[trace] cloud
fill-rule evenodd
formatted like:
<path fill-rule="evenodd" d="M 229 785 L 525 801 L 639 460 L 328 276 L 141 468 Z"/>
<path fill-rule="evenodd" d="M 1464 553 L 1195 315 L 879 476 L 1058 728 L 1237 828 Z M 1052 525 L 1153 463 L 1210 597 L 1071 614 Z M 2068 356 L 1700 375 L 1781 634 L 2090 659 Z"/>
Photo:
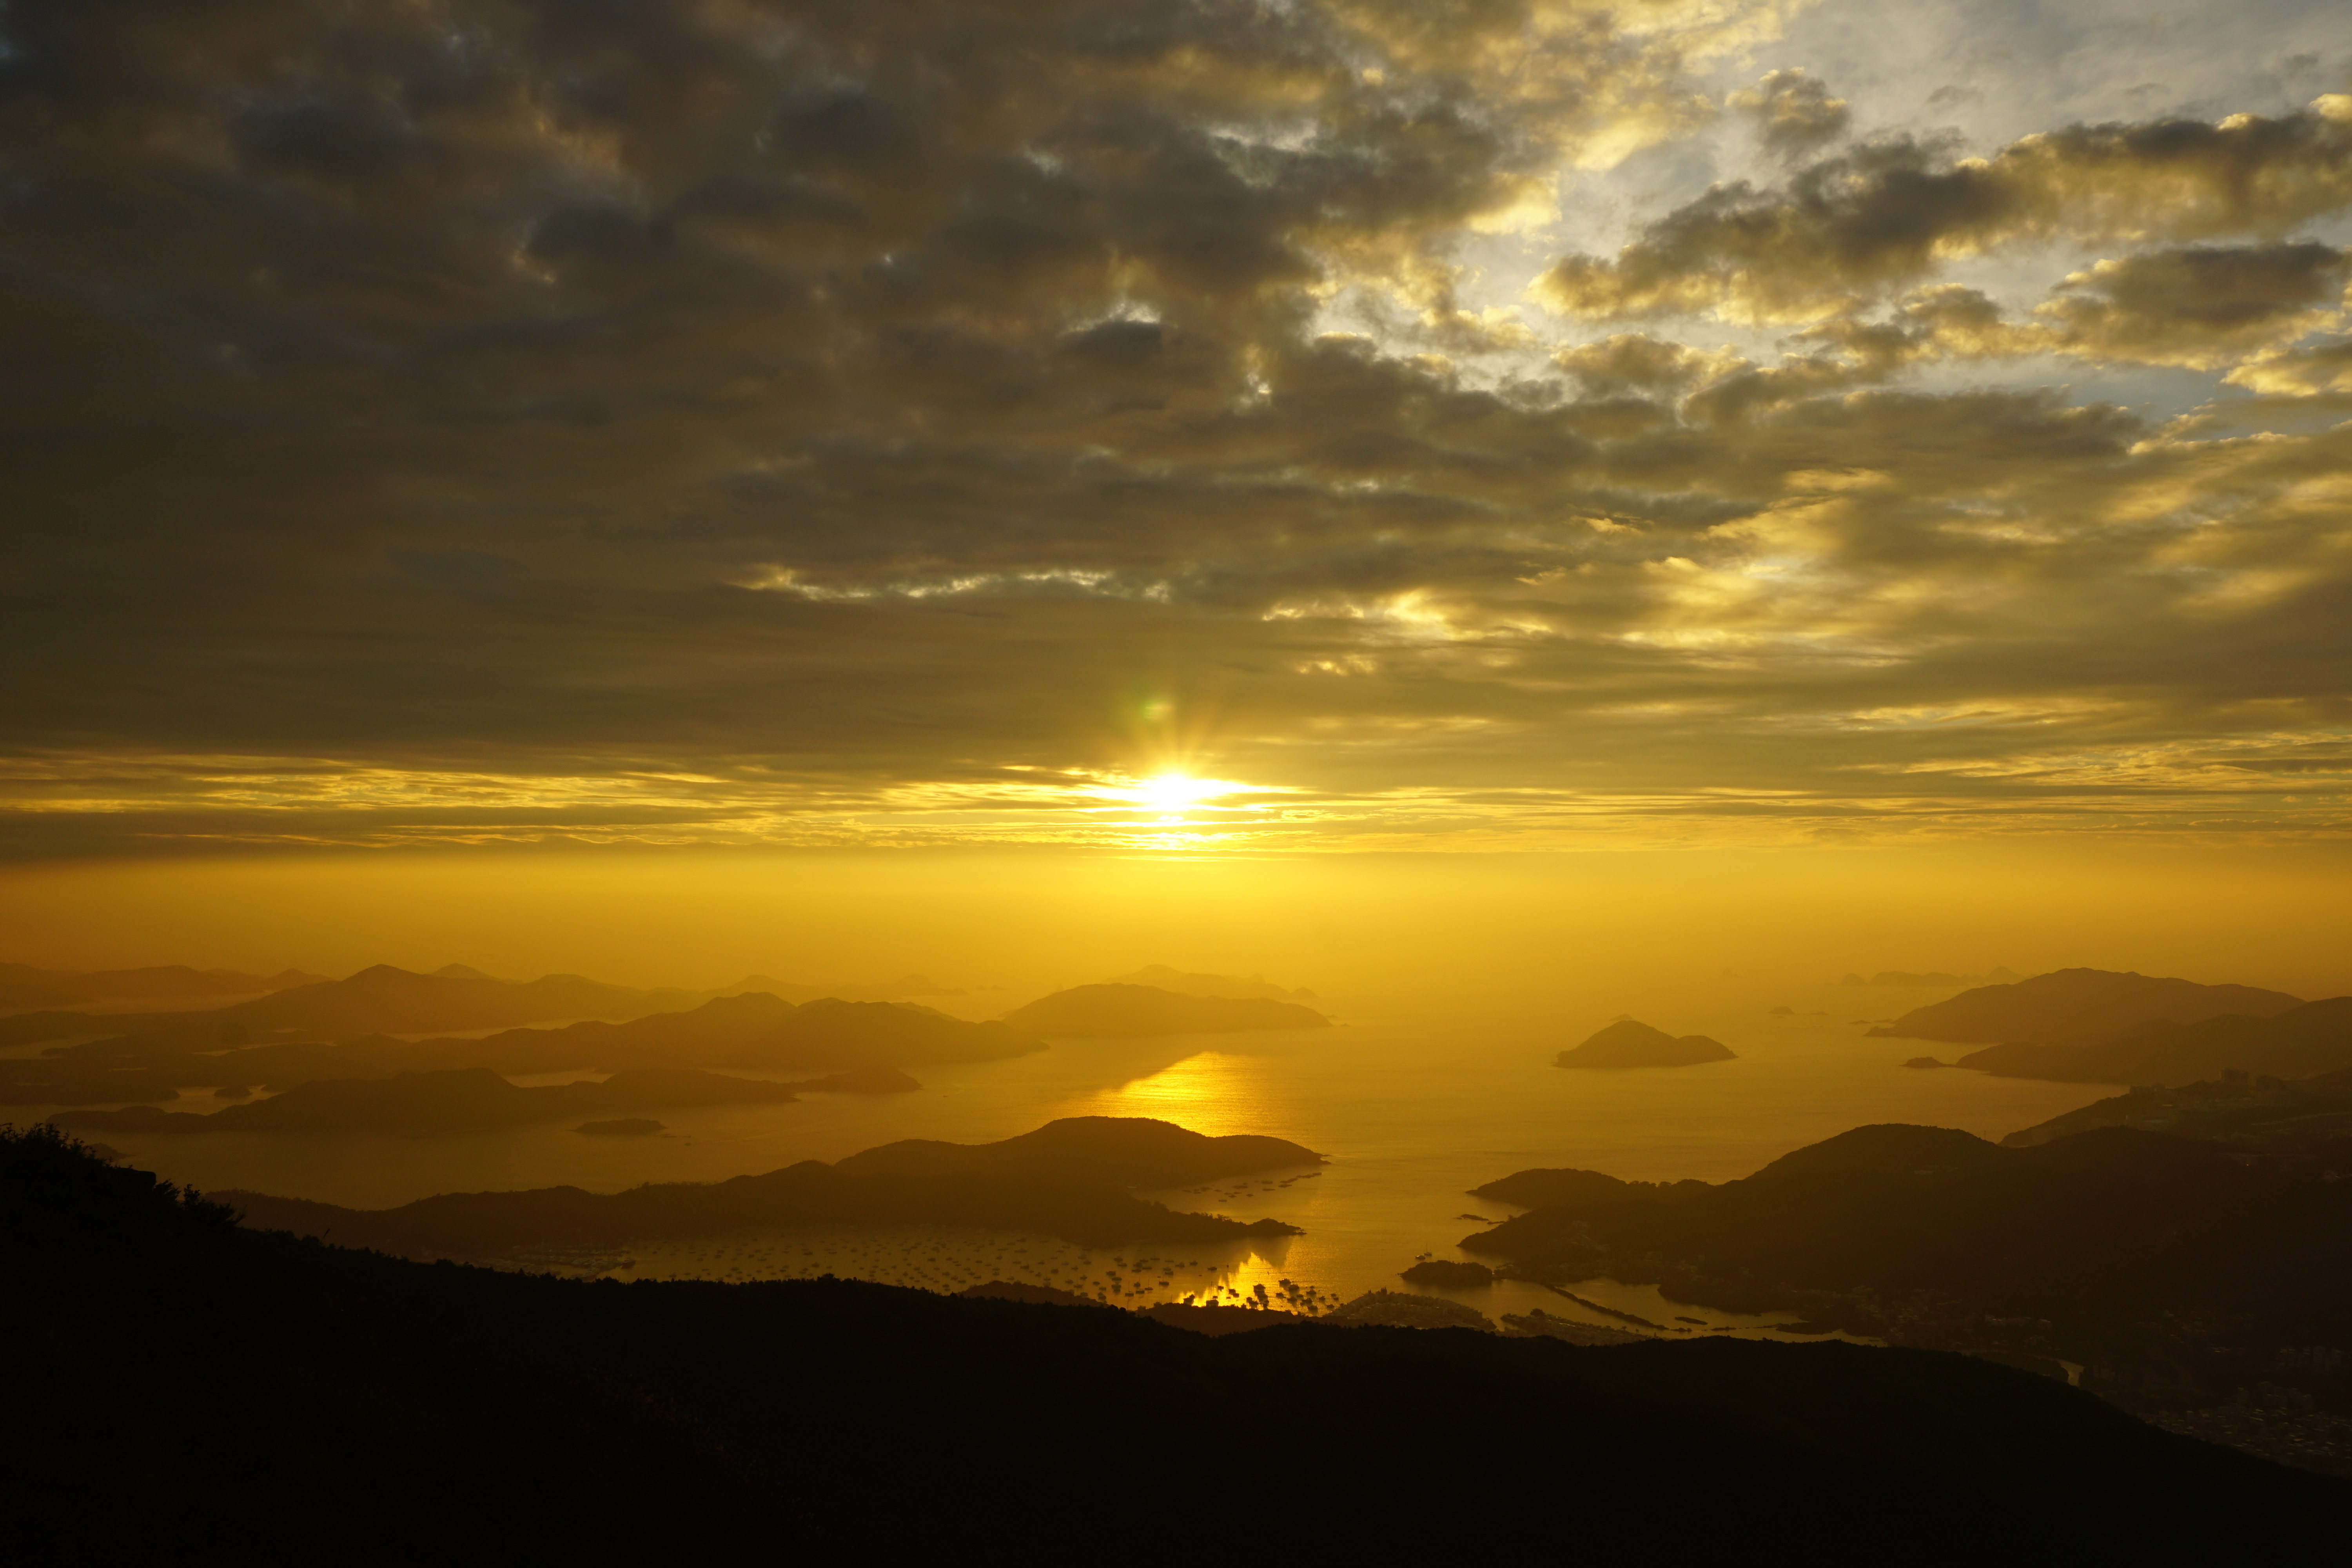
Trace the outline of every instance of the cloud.
<path fill-rule="evenodd" d="M 2252 357 L 2231 371 L 2227 383 L 2259 394 L 2289 396 L 2352 393 L 2352 340 L 2339 338 L 2305 348 L 2273 350 Z"/>
<path fill-rule="evenodd" d="M 2338 319 L 2347 273 L 2352 258 L 2328 246 L 2305 243 L 2236 247 L 2186 247 L 2105 261 L 2068 278 L 2057 297 L 2038 310 L 2062 351 L 2083 357 L 2208 369 L 2226 367 L 2246 353 L 2332 324 Z"/>
<path fill-rule="evenodd" d="M 2248 364 L 2229 378 L 2235 384 L 2252 385 L 2250 377 L 2294 373 L 2252 369 L 2258 350 L 2264 366 L 2287 364 L 2285 344 L 2339 323 L 2352 257 L 2327 246 L 2305 243 L 2261 246 L 2174 247 L 2103 260 L 2070 275 L 2028 317 L 2012 317 L 1981 291 L 1951 283 L 1905 295 L 1882 319 L 1855 310 L 1794 333 L 1795 342 L 1832 346 L 1842 357 L 1824 365 L 1858 383 L 1937 363 L 2057 355 L 2100 363 L 2165 365 L 2208 371 Z"/>
<path fill-rule="evenodd" d="M 0 586 L 0 837 L 17 856 L 218 846 L 574 841 L 1196 843 L 1232 847 L 1588 841 L 1586 836 L 1976 832 L 1996 824 L 2320 821 L 2334 796 L 2255 762 L 2325 751 L 2347 721 L 2335 669 L 2352 574 L 2340 522 L 2347 436 L 2305 428 L 2233 438 L 2057 388 L 1931 379 L 1937 366 L 2041 355 L 2210 367 L 2266 393 L 2336 385 L 2319 328 L 2343 282 L 2337 252 L 2269 235 L 2331 201 L 2345 115 L 2057 131 L 1971 166 L 1915 144 L 1870 141 L 1763 194 L 1739 187 L 1688 204 L 1591 276 L 1625 310 L 1747 309 L 1801 324 L 1784 359 L 1654 331 L 1557 342 L 1513 312 L 1522 224 L 1582 199 L 1577 175 L 1706 123 L 1720 100 L 1694 69 L 1769 39 L 1790 7 L 1185 4 L 910 5 L 71 4 L 16 0 L 0 63 L 0 518 L 13 569 Z M 2032 311 L 1929 275 L 1947 257 L 2074 227 L 2119 243 Z M 1182 768 L 1253 785 L 1174 827 L 1103 814 L 1116 781 Z"/>
<path fill-rule="evenodd" d="M 2328 97 L 2300 114 L 2074 127 L 2022 138 L 1985 159 L 1952 157 L 1947 149 L 1905 137 L 1874 142 L 1801 169 L 1783 189 L 1759 190 L 1744 181 L 1717 186 L 1652 224 L 1614 258 L 1566 256 L 1535 282 L 1531 296 L 1559 314 L 1604 321 L 1708 313 L 1758 322 L 1809 323 L 1929 277 L 1948 262 L 2032 241 L 2183 241 L 2232 235 L 2274 236 L 2352 204 L 2352 99 Z"/>
<path fill-rule="evenodd" d="M 1826 87 L 1799 68 L 1769 71 L 1752 88 L 1729 94 L 1726 105 L 1750 121 L 1765 151 L 1781 158 L 1792 158 L 1811 153 L 1845 135 L 1852 122 L 1851 108 L 1845 100 L 1832 96 Z"/>

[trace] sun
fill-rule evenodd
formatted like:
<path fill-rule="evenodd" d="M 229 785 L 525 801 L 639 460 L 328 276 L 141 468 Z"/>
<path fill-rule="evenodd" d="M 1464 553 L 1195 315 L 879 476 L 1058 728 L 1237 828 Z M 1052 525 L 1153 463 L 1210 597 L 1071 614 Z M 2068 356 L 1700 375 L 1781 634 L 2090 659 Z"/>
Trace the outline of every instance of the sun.
<path fill-rule="evenodd" d="M 1170 773 L 1142 780 L 1133 790 L 1134 796 L 1141 805 L 1154 809 L 1170 812 L 1181 811 L 1211 797 L 1229 792 L 1220 781 L 1199 780 L 1184 774 Z"/>

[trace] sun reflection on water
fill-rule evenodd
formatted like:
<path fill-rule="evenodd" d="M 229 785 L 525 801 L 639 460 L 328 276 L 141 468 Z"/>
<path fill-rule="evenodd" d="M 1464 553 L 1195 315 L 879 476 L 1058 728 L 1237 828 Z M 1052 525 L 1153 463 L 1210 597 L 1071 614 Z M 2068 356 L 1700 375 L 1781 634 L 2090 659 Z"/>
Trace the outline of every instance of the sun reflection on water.
<path fill-rule="evenodd" d="M 1265 1131 L 1267 1120 L 1265 1088 L 1251 1058 L 1215 1051 L 1202 1051 L 1143 1078 L 1101 1090 L 1064 1114 L 1157 1118 L 1210 1136 Z"/>

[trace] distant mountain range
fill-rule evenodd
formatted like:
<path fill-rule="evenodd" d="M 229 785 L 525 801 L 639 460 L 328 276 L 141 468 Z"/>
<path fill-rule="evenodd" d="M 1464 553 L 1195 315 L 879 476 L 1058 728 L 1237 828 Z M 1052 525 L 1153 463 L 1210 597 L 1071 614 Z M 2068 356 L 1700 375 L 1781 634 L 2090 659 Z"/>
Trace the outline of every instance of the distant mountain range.
<path fill-rule="evenodd" d="M 44 1011 L 0 1018 L 0 1047 L 109 1033 L 166 1036 L 187 1047 L 210 1047 L 267 1037 L 310 1038 L 373 1032 L 401 1033 L 493 1028 L 560 1019 L 635 1017 L 648 1013 L 690 1007 L 705 998 L 698 994 L 670 988 L 646 991 L 560 974 L 526 982 L 500 981 L 457 964 L 429 975 L 379 963 L 340 980 L 308 980 L 244 1002 L 203 1011 L 121 1015 Z"/>
<path fill-rule="evenodd" d="M 268 1099 L 199 1114 L 141 1105 L 112 1110 L 67 1111 L 50 1117 L 50 1124 L 71 1131 L 102 1133 L 142 1132 L 194 1133 L 230 1131 L 450 1132 L 506 1128 L 551 1120 L 602 1116 L 660 1108 L 793 1101 L 802 1085 L 734 1078 L 688 1068 L 641 1068 L 615 1073 L 605 1080 L 523 1088 L 484 1068 L 401 1073 L 383 1079 L 309 1081 Z"/>
<path fill-rule="evenodd" d="M 291 969 L 266 977 L 221 969 L 200 970 L 183 965 L 84 972 L 44 969 L 18 963 L 0 963 L 0 1013 L 34 1009 L 61 1008 L 89 1002 L 158 999 L 173 1000 L 230 995 L 246 996 L 320 983 L 328 978 Z"/>
<path fill-rule="evenodd" d="M 57 1048 L 40 1057 L 0 1058 L 0 1103 L 93 1104 L 173 1100 L 180 1089 L 264 1086 L 279 1089 L 314 1079 L 382 1078 L 396 1073 L 478 1068 L 515 1075 L 559 1071 L 686 1068 L 784 1070 L 871 1068 L 999 1059 L 1044 1048 L 1041 1040 L 1001 1022 L 971 1023 L 917 1005 L 822 1000 L 797 1005 L 761 993 L 716 999 L 687 1011 L 652 1012 L 617 1023 L 593 1019 L 558 1028 L 511 1028 L 482 1037 L 404 1039 L 375 1033 L 341 1043 L 300 1037 L 220 1048 L 245 1037 L 241 1008 L 156 1030 Z M 580 1003 L 594 996 L 563 990 L 563 977 L 512 988 Z M 430 977 L 410 975 L 379 988 L 397 1003 Z M 504 985 L 455 978 L 433 981 L 433 986 Z M 453 1005 L 482 1003 L 477 994 L 450 997 Z M 494 994 L 483 1009 L 511 1005 Z"/>
<path fill-rule="evenodd" d="M 1006 1024 L 1047 1037 L 1126 1037 L 1327 1027 L 1330 1020 L 1320 1013 L 1298 1005 L 1263 998 L 1183 994 L 1149 985 L 1118 983 L 1079 986 L 1050 994 L 1005 1015 Z"/>

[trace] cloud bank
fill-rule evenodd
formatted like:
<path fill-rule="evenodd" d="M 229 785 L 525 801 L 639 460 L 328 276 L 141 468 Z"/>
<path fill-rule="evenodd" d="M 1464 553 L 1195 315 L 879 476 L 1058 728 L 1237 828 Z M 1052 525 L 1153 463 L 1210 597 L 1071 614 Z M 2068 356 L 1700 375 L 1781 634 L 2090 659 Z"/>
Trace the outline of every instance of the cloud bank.
<path fill-rule="evenodd" d="M 1829 85 L 1769 56 L 1792 5 L 905 4 L 17 0 L 0 15 L 0 527 L 8 532 L 0 853 L 37 856 L 221 846 L 539 841 L 1084 844 L 1224 850 L 1839 838 L 2080 828 L 2243 835 L 2341 831 L 2352 580 L 2341 216 L 2352 201 L 2352 96 L 2288 112 L 2057 126 L 1986 153 L 1858 123 Z M 1668 196 L 1612 258 L 1580 248 L 1591 174 L 1702 144 L 1725 110 L 1786 173 Z M 2067 388 L 2059 375 L 2121 366 L 2203 377 L 2203 407 L 2178 416 Z M 1174 771 L 1233 786 L 1171 809 L 1136 782 Z M 1955 269 L 2048 264 L 2025 298 Z"/>

